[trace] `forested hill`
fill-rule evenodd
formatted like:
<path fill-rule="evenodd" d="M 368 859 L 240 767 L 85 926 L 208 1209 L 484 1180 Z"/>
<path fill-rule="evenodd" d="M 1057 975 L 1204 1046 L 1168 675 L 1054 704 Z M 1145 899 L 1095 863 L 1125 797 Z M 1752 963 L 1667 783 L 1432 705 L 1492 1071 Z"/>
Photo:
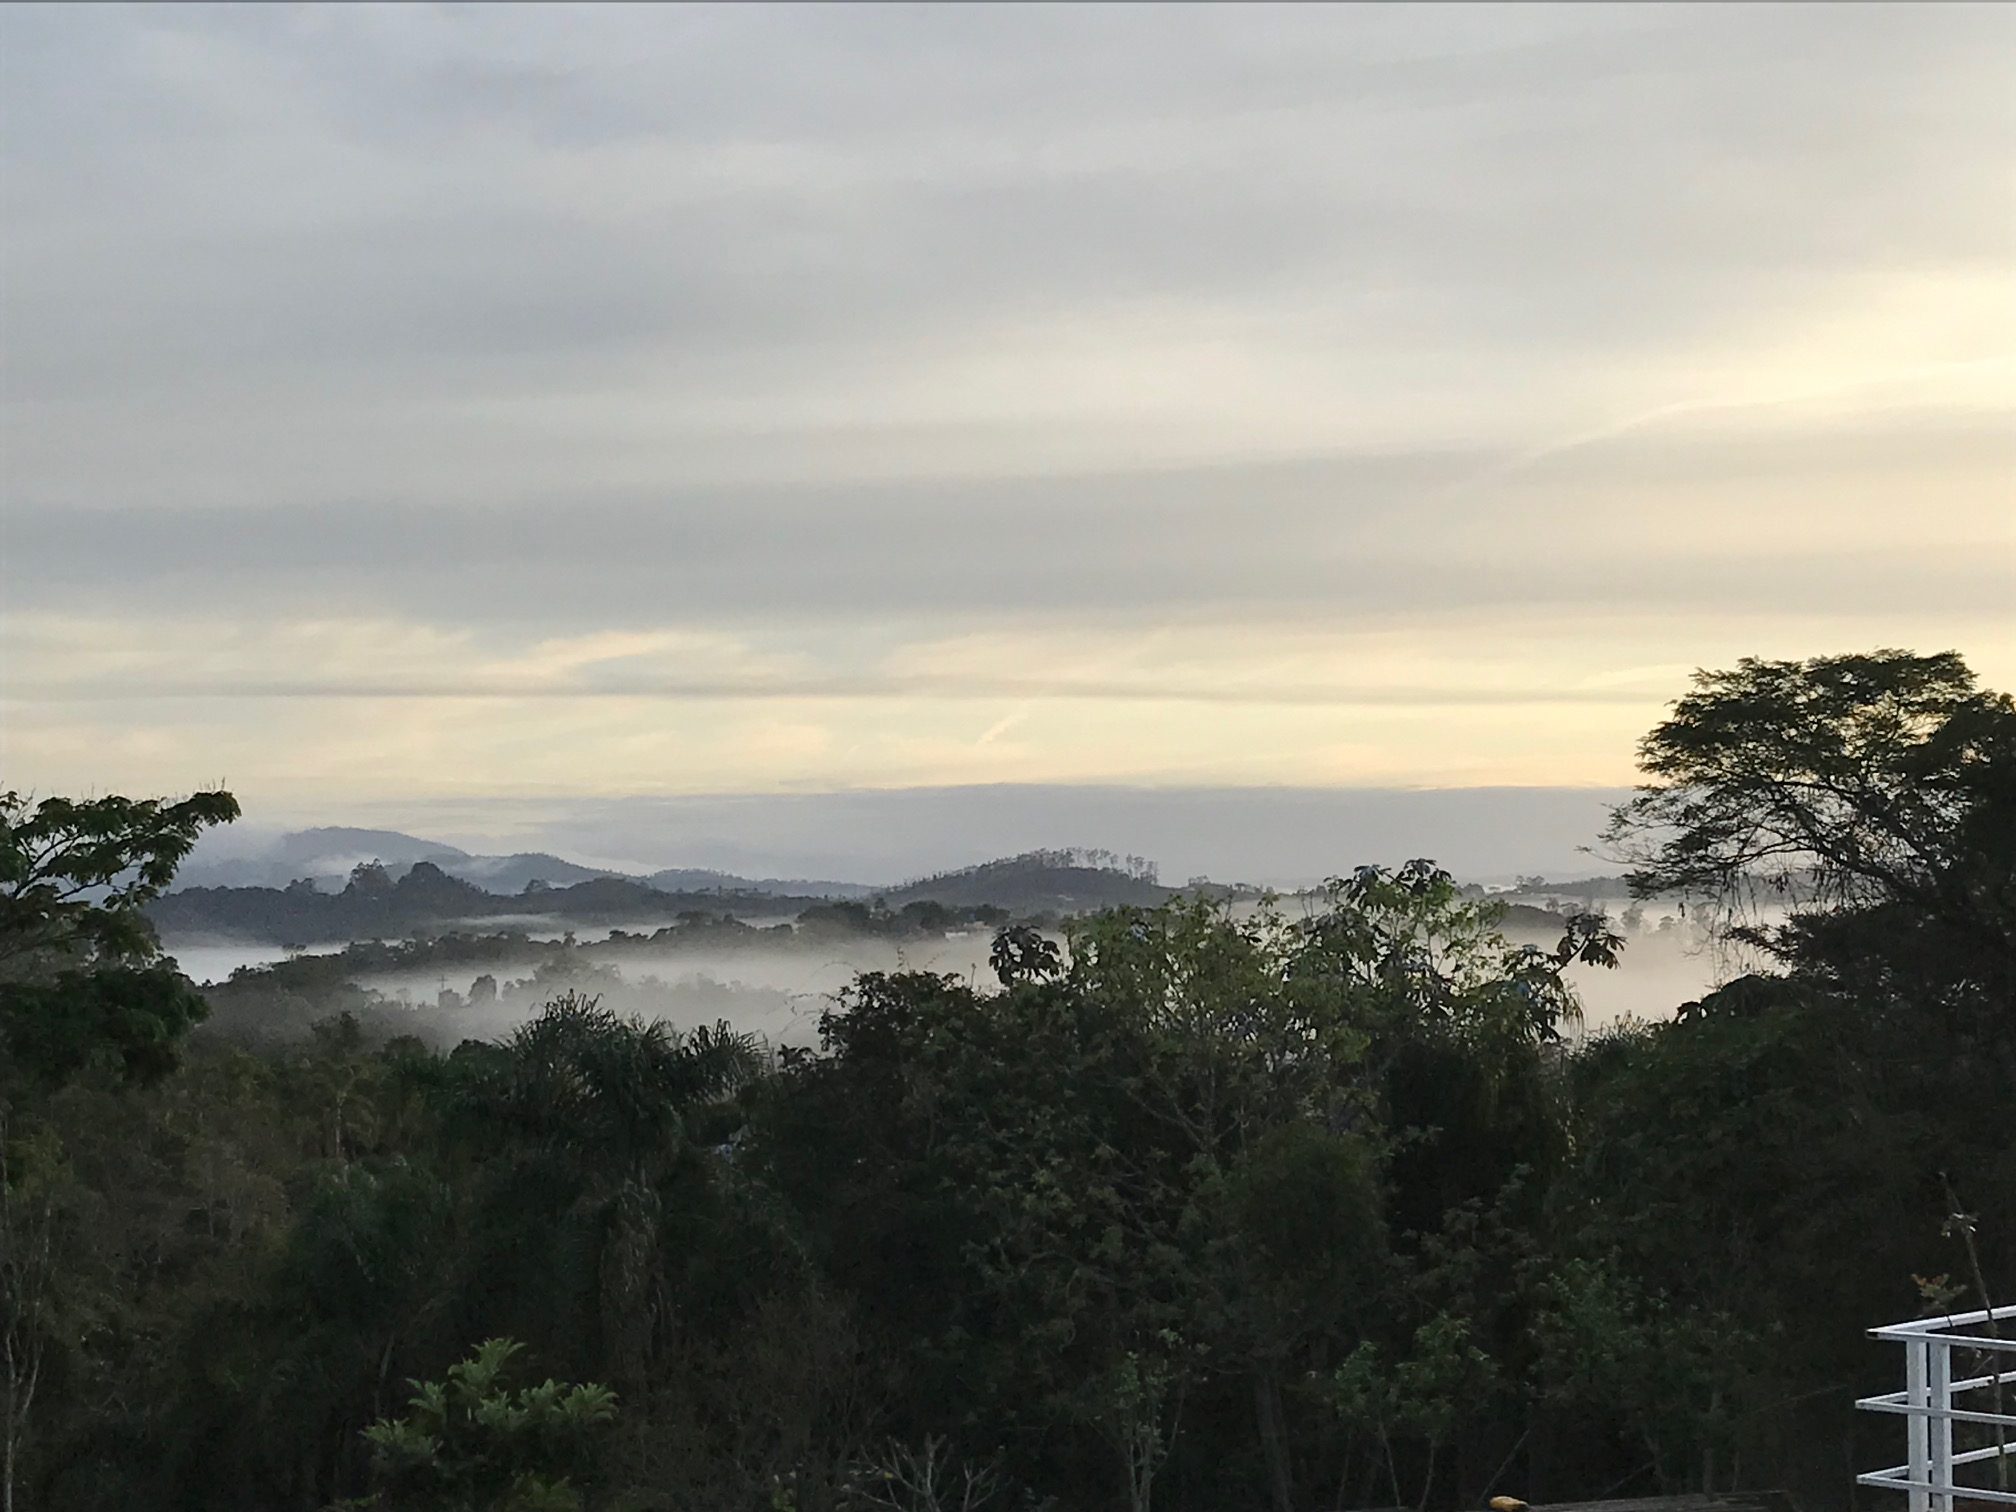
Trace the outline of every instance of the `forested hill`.
<path fill-rule="evenodd" d="M 1125 870 L 1106 853 L 1071 850 L 1038 850 L 920 879 L 885 895 L 891 908 L 926 901 L 961 907 L 990 904 L 1022 917 L 1044 913 L 1075 914 L 1127 906 L 1157 907 L 1176 895 L 1176 890 L 1157 884 L 1151 866 L 1137 858 L 1127 858 Z"/>

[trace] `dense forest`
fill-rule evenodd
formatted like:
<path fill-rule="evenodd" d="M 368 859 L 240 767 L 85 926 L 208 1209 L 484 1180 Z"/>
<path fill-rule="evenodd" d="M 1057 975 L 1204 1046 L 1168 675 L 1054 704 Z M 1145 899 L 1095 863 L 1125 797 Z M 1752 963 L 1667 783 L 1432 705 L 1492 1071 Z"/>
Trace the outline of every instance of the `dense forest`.
<path fill-rule="evenodd" d="M 199 833 L 236 816 L 235 800 L 0 799 L 0 1485 L 6 1510 L 626 1509 L 636 1512 L 1445 1508 L 1669 1491 L 1786 1488 L 1809 1510 L 1849 1505 L 1853 1471 L 1893 1462 L 1896 1421 L 1857 1422 L 1852 1398 L 1891 1387 L 1896 1363 L 1862 1331 L 1892 1318 L 2016 1297 L 2016 708 L 1950 656 L 1882 652 L 1707 672 L 1640 745 L 1645 784 L 1603 837 L 1641 896 L 1685 896 L 1765 965 L 1657 1022 L 1583 1034 L 1574 983 L 1615 963 L 1622 941 L 1601 912 L 1565 914 L 1557 943 L 1510 943 L 1499 907 L 1426 861 L 1344 870 L 1304 913 L 1192 896 L 1083 914 L 1055 935 L 994 918 L 993 984 L 904 971 L 863 975 L 821 1014 L 816 1047 L 772 1047 L 723 1025 L 689 1032 L 557 986 L 503 1036 L 437 1045 L 354 1011 L 262 1036 L 257 1002 L 201 994 L 162 959 L 148 919 Z M 416 867 L 387 889 L 464 886 Z M 1790 916 L 1759 910 L 1793 888 Z"/>

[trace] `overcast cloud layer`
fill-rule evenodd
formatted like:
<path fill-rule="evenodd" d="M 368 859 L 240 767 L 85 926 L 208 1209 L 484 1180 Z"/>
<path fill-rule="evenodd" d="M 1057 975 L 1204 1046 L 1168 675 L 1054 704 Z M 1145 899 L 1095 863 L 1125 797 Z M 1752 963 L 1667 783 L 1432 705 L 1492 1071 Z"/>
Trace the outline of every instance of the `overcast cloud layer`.
<path fill-rule="evenodd" d="M 1176 788 L 1604 785 L 1629 781 L 1631 747 L 1696 665 L 1896 644 L 1962 650 L 1991 684 L 2016 686 L 2016 7 L 1835 7 L 101 7 L 0 9 L 4 782 L 41 791 L 173 790 L 222 779 L 276 823 L 455 813 L 454 834 L 519 832 L 528 813 L 579 816 L 584 846 L 625 799 L 1010 784 Z M 1321 871 L 1284 826 L 1275 872 Z"/>

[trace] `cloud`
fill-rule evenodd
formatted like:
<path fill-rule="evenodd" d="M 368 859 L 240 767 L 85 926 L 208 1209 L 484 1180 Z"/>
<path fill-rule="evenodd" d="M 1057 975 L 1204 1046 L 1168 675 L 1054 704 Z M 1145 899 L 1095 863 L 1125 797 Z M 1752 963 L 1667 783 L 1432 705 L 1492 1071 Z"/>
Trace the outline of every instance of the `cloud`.
<path fill-rule="evenodd" d="M 508 794 L 993 782 L 1616 781 L 1681 666 L 1890 643 L 1961 647 L 2006 686 L 2016 634 L 2011 266 L 2008 7 L 690 7 L 14 8 L 0 13 L 0 367 L 6 762 L 42 785 L 162 785 L 227 765 L 274 803 L 376 801 L 400 788 Z"/>
<path fill-rule="evenodd" d="M 1587 442 L 1452 493 L 1479 463 L 1438 453 L 1326 457 L 1283 463 L 982 480 L 695 490 L 501 500 L 481 508 L 371 501 L 257 509 L 43 510 L 9 521 L 6 583 L 17 604 L 67 604 L 103 584 L 160 614 L 227 592 L 255 614 L 307 599 L 468 622 L 595 624 L 642 630 L 697 614 L 735 623 L 1059 613 L 1095 618 L 1205 612 L 1359 617 L 1490 604 L 1505 609 L 1627 602 L 1720 611 L 1765 602 L 1829 611 L 1881 596 L 1905 603 L 1991 605 L 2008 569 L 2008 418 L 1995 413 L 1906 411 L 1762 431 L 1642 427 Z M 1912 498 L 1911 529 L 1900 539 L 1896 501 Z"/>

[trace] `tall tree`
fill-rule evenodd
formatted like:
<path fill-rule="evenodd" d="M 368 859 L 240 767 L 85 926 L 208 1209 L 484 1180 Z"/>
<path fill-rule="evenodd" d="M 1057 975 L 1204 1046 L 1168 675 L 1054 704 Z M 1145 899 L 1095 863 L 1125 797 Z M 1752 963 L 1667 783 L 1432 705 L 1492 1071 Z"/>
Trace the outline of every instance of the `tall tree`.
<path fill-rule="evenodd" d="M 1983 690 L 1959 655 L 1881 651 L 1797 661 L 1742 660 L 1734 670 L 1695 673 L 1694 688 L 1639 745 L 1640 765 L 1651 781 L 1614 814 L 1605 836 L 1635 868 L 1630 879 L 1637 894 L 1688 893 L 1738 902 L 1763 888 L 1778 896 L 1852 905 L 1904 904 L 1997 948 L 2007 949 L 2016 920 L 2016 707 L 2008 695 Z"/>
<path fill-rule="evenodd" d="M 12 790 L 0 793 L 0 963 L 17 967 L 23 958 L 45 953 L 73 964 L 104 960 L 127 962 L 150 960 L 159 947 L 141 909 L 166 888 L 203 829 L 237 819 L 241 810 L 230 792 L 202 792 L 176 802 L 109 797 L 83 801 L 52 797 L 34 803 Z"/>
<path fill-rule="evenodd" d="M 61 1152 L 32 1113 L 32 1105 L 52 1088 L 88 1070 L 103 1069 L 124 1080 L 155 1079 L 173 1067 L 177 1042 L 207 1011 L 199 994 L 159 954 L 159 945 L 141 909 L 166 887 L 203 828 L 237 818 L 238 804 L 227 791 L 200 793 L 178 802 L 110 797 L 81 801 L 52 797 L 34 804 L 12 790 L 0 793 L 0 1368 L 0 1508 L 12 1511 L 19 1462 L 60 1302 L 58 1250 L 66 1225 L 52 1172 L 61 1169 Z"/>
<path fill-rule="evenodd" d="M 2016 1068 L 2016 707 L 2008 695 L 1984 690 L 1958 655 L 1885 651 L 1798 661 L 1743 660 L 1734 670 L 1696 673 L 1694 690 L 1640 744 L 1640 764 L 1652 780 L 1614 814 L 1605 837 L 1635 868 L 1630 881 L 1637 894 L 1679 893 L 1712 899 L 1725 910 L 1729 935 L 1769 950 L 1807 981 L 1899 1019 L 1967 1038 L 1973 1049 Z M 1786 922 L 1769 925 L 1753 907 L 1773 900 L 1789 906 Z"/>
<path fill-rule="evenodd" d="M 572 1192 L 571 1221 L 585 1237 L 599 1319 L 602 1368 L 628 1393 L 640 1390 L 669 1307 L 662 1285 L 661 1232 L 678 1205 L 674 1188 L 679 1179 L 696 1176 L 695 1115 L 755 1073 L 761 1063 L 753 1041 L 720 1025 L 681 1033 L 663 1023 L 626 1019 L 600 1006 L 597 999 L 569 991 L 548 1003 L 538 1016 L 497 1046 L 467 1047 L 450 1098 L 475 1149 L 502 1145 L 523 1157 L 524 1165 L 499 1167 L 497 1198 L 511 1201 L 516 1190 Z"/>
<path fill-rule="evenodd" d="M 172 1066 L 176 1042 L 208 1011 L 201 998 L 160 954 L 158 942 L 142 908 L 163 891 L 203 828 L 235 819 L 239 806 L 228 792 L 200 793 L 179 802 L 108 797 L 83 802 L 51 797 L 33 805 L 11 790 L 0 794 L 0 1053 L 0 1099 L 24 1080 L 58 1084 L 88 1067 L 104 1066 L 130 1079 L 156 1078 Z"/>

